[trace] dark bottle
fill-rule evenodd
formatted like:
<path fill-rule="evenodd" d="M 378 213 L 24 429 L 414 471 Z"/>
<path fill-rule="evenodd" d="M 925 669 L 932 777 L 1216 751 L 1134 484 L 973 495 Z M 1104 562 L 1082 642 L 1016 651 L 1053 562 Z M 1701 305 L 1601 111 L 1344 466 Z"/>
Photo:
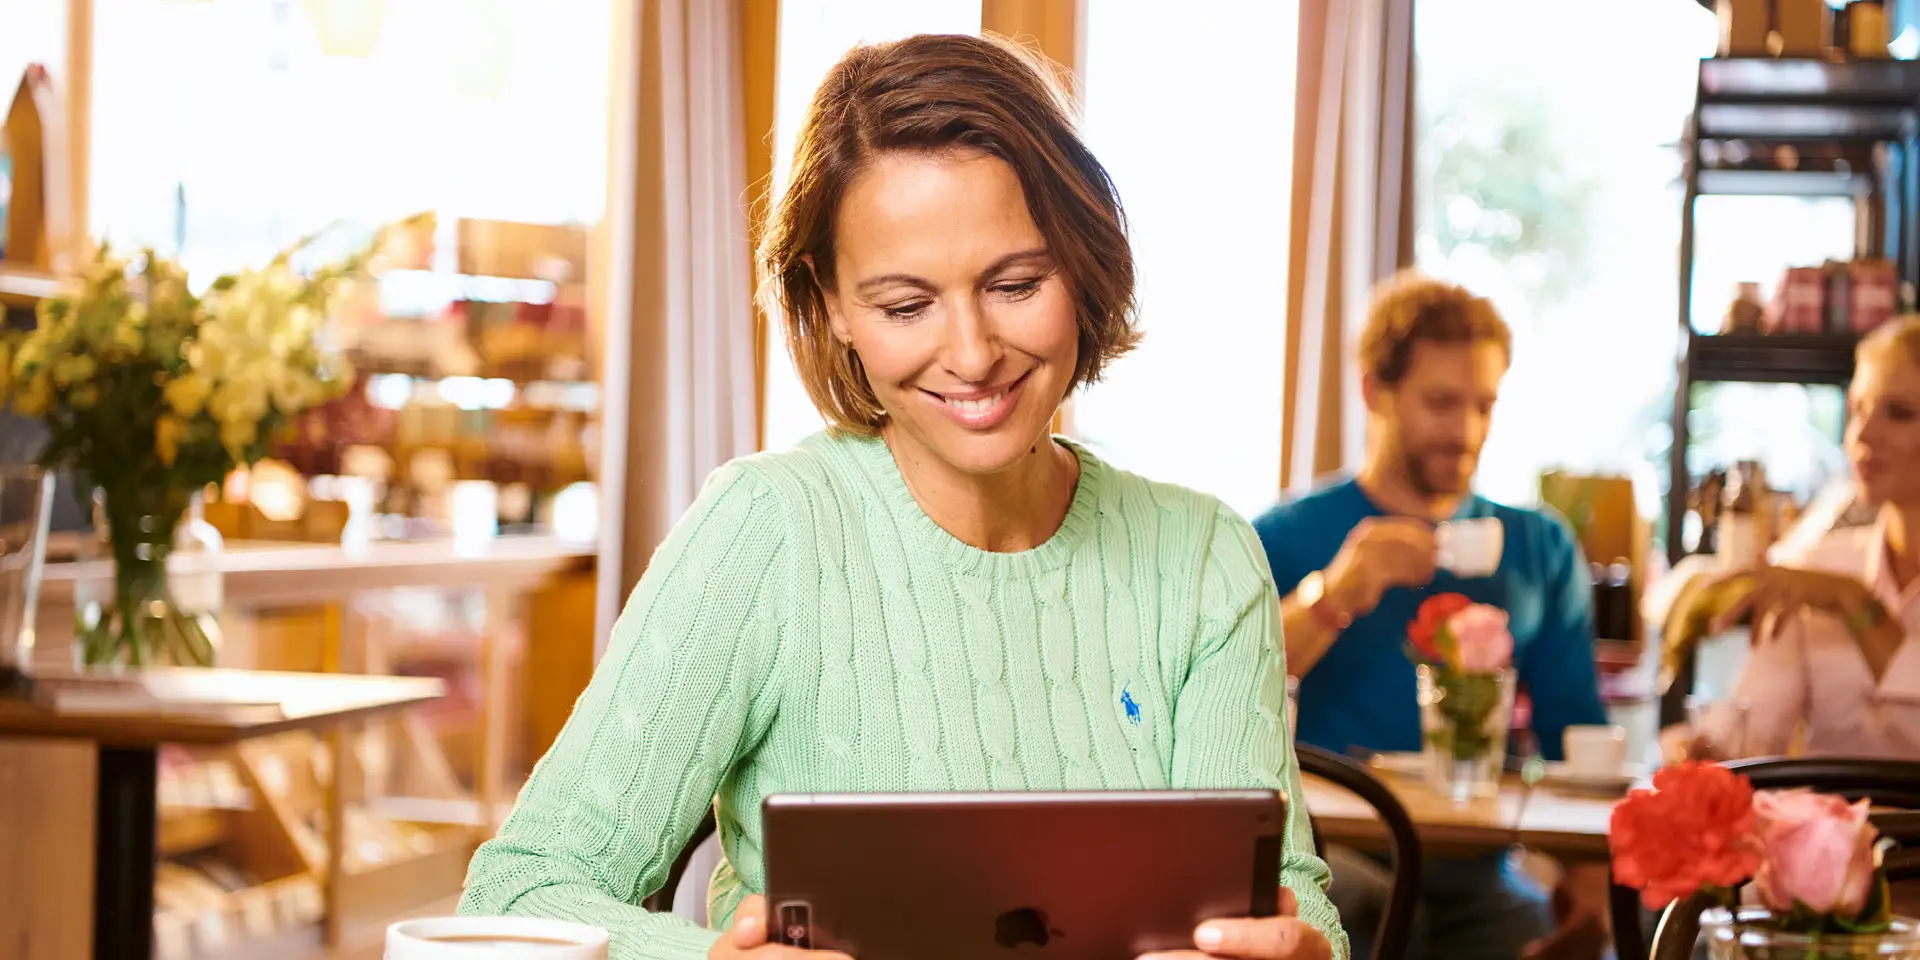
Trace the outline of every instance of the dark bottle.
<path fill-rule="evenodd" d="M 1633 638 L 1636 612 L 1631 584 L 1631 567 L 1625 558 L 1617 558 L 1607 570 L 1607 593 L 1609 632 L 1600 634 L 1600 638 L 1625 641 Z"/>
<path fill-rule="evenodd" d="M 1718 538 L 1718 525 L 1722 496 L 1726 482 L 1726 471 L 1716 470 L 1704 476 L 1695 490 L 1692 503 L 1693 511 L 1699 521 L 1698 541 L 1693 552 L 1703 554 L 1713 554 L 1717 552 Z"/>

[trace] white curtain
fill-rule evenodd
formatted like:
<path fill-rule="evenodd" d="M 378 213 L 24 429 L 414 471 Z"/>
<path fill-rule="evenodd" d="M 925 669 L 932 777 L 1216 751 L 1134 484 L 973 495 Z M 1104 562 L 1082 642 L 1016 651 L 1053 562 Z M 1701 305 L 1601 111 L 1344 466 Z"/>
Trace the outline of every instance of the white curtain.
<path fill-rule="evenodd" d="M 1364 450 L 1364 419 L 1355 354 L 1372 284 L 1412 261 L 1411 131 L 1413 96 L 1413 0 L 1301 0 L 1296 105 L 1287 350 L 1282 451 L 1283 487 L 1302 488 L 1324 472 L 1357 467 Z"/>
<path fill-rule="evenodd" d="M 740 4 L 716 0 L 617 0 L 615 6 L 608 258 L 614 275 L 607 289 L 607 407 L 602 462 L 603 530 L 597 634 L 601 643 L 647 560 L 713 469 L 756 448 L 757 419 L 745 134 Z"/>

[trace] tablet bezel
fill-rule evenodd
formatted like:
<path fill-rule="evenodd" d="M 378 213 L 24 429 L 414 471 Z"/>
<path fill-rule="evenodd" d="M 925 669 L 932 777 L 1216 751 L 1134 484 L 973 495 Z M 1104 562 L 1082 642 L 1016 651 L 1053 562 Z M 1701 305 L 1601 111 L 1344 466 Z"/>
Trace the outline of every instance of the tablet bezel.
<path fill-rule="evenodd" d="M 766 797 L 762 809 L 770 933 L 779 944 L 846 951 L 863 960 L 890 960 L 889 950 L 917 940 L 917 957 L 976 956 L 1005 946 L 981 918 L 1023 913 L 1071 917 L 1072 935 L 1057 929 L 1040 944 L 1048 957 L 1063 959 L 1192 948 L 1191 931 L 1200 920 L 1272 915 L 1277 907 L 1287 824 L 1287 797 L 1277 790 L 1218 790 L 832 794 L 783 794 Z M 1072 865 L 1022 858 L 1025 851 L 1049 848 L 1057 854 L 1112 858 L 1115 827 L 1131 827 L 1125 849 L 1141 861 L 1129 866 L 1163 882 L 1149 894 L 1137 877 L 1109 888 L 1045 874 L 1071 872 Z M 938 859 L 943 850 L 949 861 L 965 861 L 977 873 L 985 860 L 1002 859 L 1013 889 L 1050 881 L 1060 888 L 1024 894 L 1041 903 L 1000 907 L 1023 895 L 970 885 L 967 877 L 888 877 L 883 865 L 895 858 Z M 940 900 L 940 908 L 918 916 L 898 902 L 904 888 Z M 927 930 L 926 923 L 965 924 L 961 930 Z M 1108 916 L 1102 929 L 1088 930 L 1097 915 Z M 796 902 L 806 911 L 803 919 L 788 915 Z M 806 930 L 798 935 L 789 929 L 799 919 Z M 831 912 L 825 925 L 815 911 Z"/>

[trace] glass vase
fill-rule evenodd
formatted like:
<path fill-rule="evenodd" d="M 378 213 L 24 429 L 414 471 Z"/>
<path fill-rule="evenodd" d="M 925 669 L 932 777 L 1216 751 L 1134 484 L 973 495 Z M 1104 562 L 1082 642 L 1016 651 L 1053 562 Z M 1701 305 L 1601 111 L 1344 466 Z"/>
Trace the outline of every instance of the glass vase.
<path fill-rule="evenodd" d="M 42 577 L 52 495 L 52 476 L 36 466 L 0 466 L 0 697 L 25 695 L 30 691 L 34 660 L 38 591 Z"/>
<path fill-rule="evenodd" d="M 96 496 L 95 529 L 104 532 L 106 549 L 111 561 L 111 580 L 96 580 L 82 597 L 77 596 L 76 659 L 80 668 L 94 671 L 147 666 L 212 666 L 220 637 L 216 619 L 220 590 L 209 590 L 200 582 L 210 575 L 218 577 L 217 557 L 204 556 L 203 520 L 171 506 L 182 505 L 178 498 L 146 498 L 103 493 Z M 184 574 L 193 590 L 177 591 L 174 576 Z"/>
<path fill-rule="evenodd" d="M 1418 692 L 1422 720 L 1424 765 L 1429 781 L 1435 789 L 1456 802 L 1498 795 L 1503 770 L 1515 688 L 1513 671 L 1493 673 L 1458 673 L 1424 664 L 1418 667 Z"/>
<path fill-rule="evenodd" d="M 1894 917 L 1887 932 L 1871 934 L 1814 934 L 1789 932 L 1781 928 L 1775 915 L 1762 907 L 1742 907 L 1737 914 L 1722 907 L 1706 911 L 1701 917 L 1701 932 L 1712 960 L 1852 960 L 1859 957 L 1881 960 L 1920 960 L 1920 925 L 1910 918 Z"/>

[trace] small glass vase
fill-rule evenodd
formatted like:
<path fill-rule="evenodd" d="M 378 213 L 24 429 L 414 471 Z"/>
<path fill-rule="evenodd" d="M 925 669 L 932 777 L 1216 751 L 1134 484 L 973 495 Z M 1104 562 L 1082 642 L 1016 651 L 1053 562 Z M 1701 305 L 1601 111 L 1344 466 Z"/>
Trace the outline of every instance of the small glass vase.
<path fill-rule="evenodd" d="M 1773 912 L 1759 907 L 1742 907 L 1736 914 L 1724 908 L 1709 909 L 1701 916 L 1701 932 L 1712 960 L 1853 960 L 1860 957 L 1881 960 L 1920 960 L 1920 924 L 1910 918 L 1894 917 L 1887 932 L 1871 934 L 1814 934 L 1787 932 L 1781 928 Z"/>
<path fill-rule="evenodd" d="M 209 576 L 218 577 L 217 559 L 199 554 L 218 553 L 217 534 L 213 545 L 207 545 L 195 499 L 192 512 L 174 513 L 163 504 L 153 513 L 148 503 L 115 503 L 111 495 L 96 496 L 95 525 L 105 533 L 105 544 L 112 563 L 112 581 L 97 580 L 76 596 L 75 658 L 81 670 L 96 671 L 153 666 L 212 666 L 221 635 L 215 617 L 221 597 L 217 587 L 207 590 L 200 582 Z M 178 591 L 169 561 L 179 554 L 192 589 Z"/>
<path fill-rule="evenodd" d="M 1514 672 L 1462 674 L 1423 664 L 1418 667 L 1418 692 L 1422 721 L 1424 766 L 1430 783 L 1437 791 L 1458 803 L 1476 798 L 1497 796 L 1503 771 L 1515 689 Z"/>

